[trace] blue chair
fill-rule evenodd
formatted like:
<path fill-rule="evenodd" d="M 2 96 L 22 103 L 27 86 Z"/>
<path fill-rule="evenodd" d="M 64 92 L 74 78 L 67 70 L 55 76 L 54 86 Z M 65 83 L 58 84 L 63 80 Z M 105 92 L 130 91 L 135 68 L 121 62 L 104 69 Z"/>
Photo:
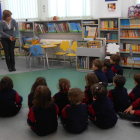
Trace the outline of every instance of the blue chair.
<path fill-rule="evenodd" d="M 29 67 L 31 72 L 31 66 L 32 58 L 36 58 L 34 57 L 39 58 L 43 57 L 42 49 L 40 45 L 32 45 L 34 46 L 30 47 L 30 50 L 29 61 L 30 62 Z M 44 60 L 44 71 L 45 69 L 45 58 Z"/>
<path fill-rule="evenodd" d="M 131 73 L 135 63 L 135 61 L 140 61 L 140 57 L 133 57 L 132 45 L 131 47 L 130 45 L 130 55 L 133 62 L 129 76 L 130 78 Z"/>

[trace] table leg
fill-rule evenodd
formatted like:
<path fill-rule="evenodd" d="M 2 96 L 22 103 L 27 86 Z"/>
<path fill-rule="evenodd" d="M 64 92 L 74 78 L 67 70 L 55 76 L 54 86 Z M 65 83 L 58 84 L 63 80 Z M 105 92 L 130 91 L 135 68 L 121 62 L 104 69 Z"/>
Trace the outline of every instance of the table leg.
<path fill-rule="evenodd" d="M 45 48 L 46 61 L 47 63 L 47 69 L 49 69 L 49 65 L 47 52 Z"/>

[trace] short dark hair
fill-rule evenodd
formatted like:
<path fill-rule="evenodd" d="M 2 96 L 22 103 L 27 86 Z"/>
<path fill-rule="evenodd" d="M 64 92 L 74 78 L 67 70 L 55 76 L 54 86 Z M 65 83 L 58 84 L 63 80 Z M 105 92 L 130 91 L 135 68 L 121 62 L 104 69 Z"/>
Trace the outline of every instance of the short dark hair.
<path fill-rule="evenodd" d="M 81 103 L 84 97 L 84 95 L 83 91 L 79 88 L 71 88 L 73 89 L 69 90 L 68 95 L 69 100 L 74 104 L 76 105 L 77 103 Z"/>
<path fill-rule="evenodd" d="M 136 81 L 139 86 L 140 84 L 140 74 L 135 74 L 134 77 L 135 83 Z"/>
<path fill-rule="evenodd" d="M 94 63 L 95 67 L 99 68 L 97 69 L 102 69 L 103 65 L 103 62 L 101 60 L 97 59 L 95 61 L 94 59 L 93 65 Z"/>
<path fill-rule="evenodd" d="M 11 11 L 7 10 L 5 10 L 3 11 L 2 20 L 6 20 L 6 18 L 11 16 L 12 15 Z"/>
<path fill-rule="evenodd" d="M 125 84 L 126 80 L 124 76 L 120 75 L 116 75 L 113 79 L 113 80 L 117 87 L 123 87 Z"/>
<path fill-rule="evenodd" d="M 85 77 L 86 80 L 88 85 L 86 85 L 90 87 L 96 83 L 99 83 L 97 76 L 93 73 L 88 73 Z"/>
<path fill-rule="evenodd" d="M 11 91 L 13 88 L 13 82 L 11 78 L 7 76 L 6 76 L 2 78 L 0 82 L 0 90 L 6 92 Z"/>
<path fill-rule="evenodd" d="M 93 97 L 94 97 L 100 100 L 100 99 L 104 99 L 107 95 L 107 90 L 105 86 L 101 84 L 97 83 L 99 84 L 94 84 L 91 88 L 92 93 Z"/>
<path fill-rule="evenodd" d="M 110 59 L 115 62 L 118 63 L 120 62 L 120 56 L 116 54 L 112 55 L 111 55 Z"/>
<path fill-rule="evenodd" d="M 60 85 L 58 85 L 61 92 L 64 92 L 62 93 L 67 94 L 70 87 L 70 81 L 69 80 L 65 78 L 61 78 L 60 80 L 59 78 L 59 83 L 58 84 Z"/>
<path fill-rule="evenodd" d="M 51 96 L 51 92 L 47 86 L 38 86 L 35 91 L 33 103 L 34 106 L 44 108 L 45 109 L 51 107 L 53 103 Z"/>
<path fill-rule="evenodd" d="M 111 68 L 111 64 L 109 60 L 104 60 L 104 66 L 106 66 L 109 70 Z"/>

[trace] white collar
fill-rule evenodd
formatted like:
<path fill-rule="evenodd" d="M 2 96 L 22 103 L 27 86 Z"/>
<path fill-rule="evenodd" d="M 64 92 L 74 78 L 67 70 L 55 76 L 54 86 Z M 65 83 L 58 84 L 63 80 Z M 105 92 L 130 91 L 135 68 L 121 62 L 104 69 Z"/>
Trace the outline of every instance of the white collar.
<path fill-rule="evenodd" d="M 5 22 L 8 28 L 11 29 L 11 24 L 12 18 L 9 22 L 9 26 L 8 24 L 4 19 L 3 22 Z"/>

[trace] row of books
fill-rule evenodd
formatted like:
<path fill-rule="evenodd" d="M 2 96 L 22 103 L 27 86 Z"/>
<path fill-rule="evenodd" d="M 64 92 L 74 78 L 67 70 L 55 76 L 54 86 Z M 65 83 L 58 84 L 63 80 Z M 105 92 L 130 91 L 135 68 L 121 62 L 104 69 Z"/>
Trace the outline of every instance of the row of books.
<path fill-rule="evenodd" d="M 86 24 L 94 24 L 92 25 L 97 24 L 98 24 L 98 21 L 83 21 L 83 25 Z"/>
<path fill-rule="evenodd" d="M 128 51 L 129 53 L 130 49 L 130 46 L 132 46 L 132 51 L 135 52 L 140 52 L 140 44 L 135 45 L 133 44 L 122 43 L 121 46 L 121 51 Z"/>
<path fill-rule="evenodd" d="M 118 28 L 118 21 L 116 20 L 112 20 L 114 21 L 101 21 L 101 29 L 104 30 L 117 30 Z"/>
<path fill-rule="evenodd" d="M 48 30 L 45 24 L 35 23 L 35 32 L 45 33 L 49 31 Z"/>
<path fill-rule="evenodd" d="M 82 27 L 82 30 L 84 34 L 84 38 L 94 38 L 98 36 L 98 32 L 97 27 L 96 27 L 84 26 L 86 27 Z"/>
<path fill-rule="evenodd" d="M 117 42 L 118 40 L 118 33 L 111 33 L 101 32 L 101 37 L 105 37 L 106 39 L 106 41 L 111 42 Z"/>
<path fill-rule="evenodd" d="M 78 57 L 77 60 L 77 69 L 88 69 L 88 61 L 87 57 L 81 56 L 82 57 Z"/>
<path fill-rule="evenodd" d="M 121 64 L 124 65 L 132 66 L 133 62 L 131 57 L 123 56 L 121 56 Z M 135 65 L 134 63 L 135 66 L 140 66 L 140 61 L 135 61 Z"/>
<path fill-rule="evenodd" d="M 133 28 L 137 27 L 140 27 L 140 19 L 121 19 L 121 27 L 135 27 Z"/>
<path fill-rule="evenodd" d="M 130 38 L 140 38 L 140 30 L 122 30 L 121 33 L 121 37 Z"/>
<path fill-rule="evenodd" d="M 23 23 L 19 22 L 18 24 L 19 30 L 33 30 L 33 24 L 31 23 Z"/>
<path fill-rule="evenodd" d="M 68 32 L 73 33 L 81 33 L 82 32 L 80 23 L 60 23 L 62 24 L 49 23 L 48 26 L 48 32 L 51 33 L 64 33 Z"/>

